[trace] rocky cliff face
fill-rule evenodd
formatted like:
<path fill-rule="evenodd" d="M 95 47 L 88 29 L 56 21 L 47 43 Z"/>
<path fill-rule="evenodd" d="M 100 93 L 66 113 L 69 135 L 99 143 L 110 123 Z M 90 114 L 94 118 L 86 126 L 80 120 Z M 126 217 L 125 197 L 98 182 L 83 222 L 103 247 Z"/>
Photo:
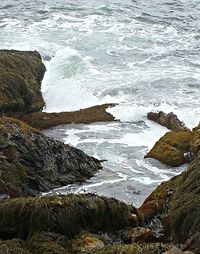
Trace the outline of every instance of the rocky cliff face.
<path fill-rule="evenodd" d="M 33 112 L 41 110 L 45 104 L 41 92 L 41 82 L 43 78 L 45 71 L 45 67 L 42 61 L 41 57 L 38 52 L 34 51 L 27 51 L 5 50 L 0 50 L 0 114 L 11 114 Z"/>
<path fill-rule="evenodd" d="M 2 187 L 2 193 L 6 195 L 10 193 L 11 196 L 30 195 L 34 195 L 41 191 L 45 191 L 71 183 L 76 182 L 80 182 L 92 176 L 95 172 L 101 168 L 100 162 L 96 159 L 87 155 L 80 150 L 48 137 L 47 137 L 38 131 L 18 120 L 2 117 L 4 118 L 0 118 L 0 191 Z"/>

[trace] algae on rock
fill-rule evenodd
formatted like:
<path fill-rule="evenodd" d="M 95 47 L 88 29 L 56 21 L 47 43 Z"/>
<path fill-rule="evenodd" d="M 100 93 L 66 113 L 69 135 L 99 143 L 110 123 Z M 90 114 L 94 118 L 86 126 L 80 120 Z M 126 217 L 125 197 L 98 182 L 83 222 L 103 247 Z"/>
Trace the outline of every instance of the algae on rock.
<path fill-rule="evenodd" d="M 65 235 L 67 237 L 71 238 L 77 234 L 83 229 L 92 232 L 113 232 L 128 227 L 142 226 L 142 219 L 136 208 L 112 198 L 100 197 L 91 194 L 81 195 L 70 194 L 66 196 L 54 196 L 31 198 L 20 198 L 1 201 L 0 206 L 0 238 L 6 235 L 9 236 L 9 234 L 15 237 L 19 237 L 23 238 L 29 235 L 29 233 L 45 231 L 57 233 Z"/>
<path fill-rule="evenodd" d="M 190 161 L 190 155 L 189 157 L 190 147 L 190 143 L 192 140 L 194 134 L 192 132 L 184 131 L 180 131 L 176 132 L 174 131 L 172 132 L 168 132 L 162 137 L 159 140 L 154 146 L 147 154 L 144 158 L 153 158 L 158 160 L 163 163 L 174 167 L 179 166 Z"/>
<path fill-rule="evenodd" d="M 38 111 L 42 110 L 45 104 L 42 97 L 41 88 L 41 82 L 43 78 L 45 71 L 45 67 L 43 63 L 41 57 L 38 52 L 34 51 L 27 51 L 5 50 L 0 50 L 0 114 L 16 114 L 32 112 Z"/>

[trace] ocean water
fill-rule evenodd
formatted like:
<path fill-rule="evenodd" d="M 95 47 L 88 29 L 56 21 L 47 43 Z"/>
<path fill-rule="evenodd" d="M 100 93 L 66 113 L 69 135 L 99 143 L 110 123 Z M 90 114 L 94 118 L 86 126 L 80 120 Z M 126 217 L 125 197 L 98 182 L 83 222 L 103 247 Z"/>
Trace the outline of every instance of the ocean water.
<path fill-rule="evenodd" d="M 198 124 L 200 117 L 199 99 L 200 95 L 200 0 L 194 0 L 89 0 L 34 0 L 0 0 L 0 49 L 36 50 L 40 52 L 47 69 L 42 85 L 42 90 L 46 103 L 45 111 L 50 112 L 71 111 L 103 103 L 119 103 L 116 107 L 107 110 L 119 121 L 111 123 L 96 123 L 89 125 L 70 125 L 57 127 L 47 131 L 47 134 L 79 148 L 91 155 L 101 159 L 105 159 L 103 170 L 99 172 L 91 179 L 81 185 L 64 186 L 53 192 L 93 192 L 109 196 L 113 196 L 130 203 L 139 206 L 148 194 L 161 182 L 183 171 L 186 166 L 175 168 L 167 167 L 152 159 L 142 159 L 146 153 L 167 129 L 147 120 L 146 116 L 147 112 L 162 110 L 168 113 L 172 111 L 191 128 Z"/>

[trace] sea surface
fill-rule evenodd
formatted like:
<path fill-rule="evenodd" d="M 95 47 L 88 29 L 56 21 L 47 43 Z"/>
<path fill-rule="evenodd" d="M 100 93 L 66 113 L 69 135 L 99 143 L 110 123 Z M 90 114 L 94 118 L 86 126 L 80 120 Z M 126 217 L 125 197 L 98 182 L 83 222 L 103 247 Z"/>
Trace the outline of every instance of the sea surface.
<path fill-rule="evenodd" d="M 186 166 L 175 168 L 168 167 L 152 159 L 143 159 L 146 153 L 167 129 L 147 120 L 146 116 L 147 112 L 162 110 L 168 113 L 173 111 L 190 129 L 199 123 L 200 115 L 200 0 L 68 0 L 0 0 L 0 49 L 36 50 L 40 52 L 47 69 L 42 85 L 42 90 L 46 103 L 45 111 L 50 112 L 71 111 L 103 103 L 119 103 L 116 107 L 107 110 L 119 121 L 111 123 L 96 123 L 88 125 L 69 125 L 57 127 L 47 131 L 47 134 L 81 149 L 87 153 L 98 158 L 107 160 L 103 163 L 104 168 L 91 179 L 81 185 L 64 186 L 54 192 L 59 193 L 76 192 L 93 192 L 114 197 L 139 206 L 151 191 L 161 182 L 183 171 Z"/>

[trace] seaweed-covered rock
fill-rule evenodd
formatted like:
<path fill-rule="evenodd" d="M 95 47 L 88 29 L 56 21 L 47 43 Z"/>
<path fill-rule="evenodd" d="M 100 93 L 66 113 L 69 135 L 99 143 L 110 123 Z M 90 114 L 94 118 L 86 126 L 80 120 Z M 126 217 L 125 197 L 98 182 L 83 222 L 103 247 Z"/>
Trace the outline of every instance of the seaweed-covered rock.
<path fill-rule="evenodd" d="M 193 130 L 194 135 L 192 140 L 190 144 L 191 148 L 191 155 L 193 159 L 199 156 L 200 154 L 199 155 L 200 147 L 200 124 L 195 128 Z"/>
<path fill-rule="evenodd" d="M 145 201 L 139 210 L 143 215 L 144 217 L 145 226 L 151 228 L 156 233 L 158 233 L 158 240 L 169 241 L 173 239 L 174 243 L 181 245 L 183 250 L 190 250 L 200 254 L 200 183 L 200 159 L 198 156 L 189 166 L 187 170 L 181 174 L 159 185 Z"/>
<path fill-rule="evenodd" d="M 65 235 L 66 237 L 71 238 L 77 234 L 82 230 L 99 233 L 99 231 L 106 232 L 112 232 L 123 228 L 130 227 L 140 226 L 142 223 L 141 217 L 136 208 L 112 198 L 100 197 L 91 194 L 81 195 L 70 194 L 66 196 L 54 196 L 31 198 L 26 198 L 8 199 L 0 202 L 0 237 L 10 236 L 15 237 L 17 236 L 23 239 L 27 237 L 30 233 L 46 231 L 47 232 L 52 232 Z"/>
<path fill-rule="evenodd" d="M 188 245 L 190 249 L 195 251 L 195 253 L 200 253 L 200 183 L 200 158 L 197 158 L 189 167 L 187 171 L 182 174 L 179 179 L 170 207 L 170 214 L 172 218 L 172 229 L 174 233 L 176 241 L 180 243 Z"/>
<path fill-rule="evenodd" d="M 188 131 L 190 130 L 186 127 L 185 127 L 184 123 L 180 121 L 176 115 L 172 112 L 168 114 L 167 114 L 162 111 L 161 111 L 157 113 L 153 112 L 150 112 L 147 114 L 147 118 L 150 120 L 154 121 L 163 126 L 164 126 L 169 129 L 173 131 Z"/>
<path fill-rule="evenodd" d="M 62 235 L 50 232 L 38 232 L 28 237 L 28 239 L 26 242 L 27 248 L 30 252 L 32 254 L 69 254 L 68 250 L 67 252 L 68 246 L 68 238 Z"/>
<path fill-rule="evenodd" d="M 28 195 L 34 195 L 40 192 L 45 191 L 71 183 L 75 182 L 79 182 L 91 177 L 95 172 L 101 168 L 99 160 L 89 156 L 80 150 L 48 137 L 47 137 L 38 131 L 18 120 L 2 117 L 4 118 L 0 118 L 0 180 L 0 186 L 2 190 L 1 194 L 5 194 L 13 196 Z"/>
<path fill-rule="evenodd" d="M 98 250 L 104 248 L 105 246 L 102 240 L 96 235 L 92 234 L 88 232 L 82 232 L 78 235 L 77 235 L 75 239 L 71 240 L 69 250 L 70 250 L 70 254 L 80 254 L 89 253 L 92 251 Z"/>
<path fill-rule="evenodd" d="M 0 254 L 30 254 L 30 252 L 26 249 L 25 244 L 25 242 L 19 239 L 12 239 L 14 240 L 0 241 Z"/>
<path fill-rule="evenodd" d="M 109 113 L 105 110 L 110 107 L 113 107 L 117 104 L 104 104 L 102 105 L 98 105 L 87 108 L 72 112 L 49 113 L 45 112 L 37 112 L 29 114 L 26 114 L 21 116 L 21 120 L 34 127 L 41 129 L 47 129 L 58 125 L 76 123 L 76 124 L 83 123 L 87 124 L 89 123 L 106 121 L 106 122 L 110 121 L 114 121 L 114 117 Z"/>
<path fill-rule="evenodd" d="M 146 227 L 150 228 L 154 233 L 158 241 L 169 242 L 171 238 L 171 218 L 169 214 L 169 210 L 170 202 L 177 186 L 177 183 L 179 176 L 176 176 L 171 179 L 167 181 L 160 184 L 146 199 L 142 205 L 139 209 L 139 210 L 143 215 L 143 217 Z"/>
<path fill-rule="evenodd" d="M 121 230 L 115 233 L 114 238 L 118 242 L 124 243 L 127 244 L 135 243 L 139 243 L 146 242 L 144 243 L 152 242 L 156 242 L 157 240 L 157 238 L 153 231 L 151 229 L 142 227 L 133 227 L 135 228 L 130 228 Z"/>
<path fill-rule="evenodd" d="M 18 113 L 33 112 L 41 110 L 45 106 L 44 101 L 42 97 L 41 90 L 41 82 L 43 78 L 45 71 L 45 67 L 38 52 L 34 51 L 27 51 L 5 50 L 0 50 L 0 110 L 1 114 L 13 114 Z"/>
<path fill-rule="evenodd" d="M 140 244 L 134 243 L 136 244 L 131 244 L 127 245 L 123 244 L 116 244 L 111 246 L 107 246 L 104 248 L 103 249 L 91 252 L 89 253 L 92 254 L 161 254 L 166 251 L 173 247 L 171 246 L 173 245 L 158 243 L 144 244 Z"/>
<path fill-rule="evenodd" d="M 158 160 L 167 165 L 173 166 L 174 167 L 179 166 L 190 161 L 191 159 L 189 154 L 190 152 L 190 143 L 192 140 L 194 134 L 191 132 L 184 131 L 181 131 L 177 132 L 168 132 L 162 137 L 159 140 L 154 146 L 147 154 L 144 158 L 153 158 Z"/>

